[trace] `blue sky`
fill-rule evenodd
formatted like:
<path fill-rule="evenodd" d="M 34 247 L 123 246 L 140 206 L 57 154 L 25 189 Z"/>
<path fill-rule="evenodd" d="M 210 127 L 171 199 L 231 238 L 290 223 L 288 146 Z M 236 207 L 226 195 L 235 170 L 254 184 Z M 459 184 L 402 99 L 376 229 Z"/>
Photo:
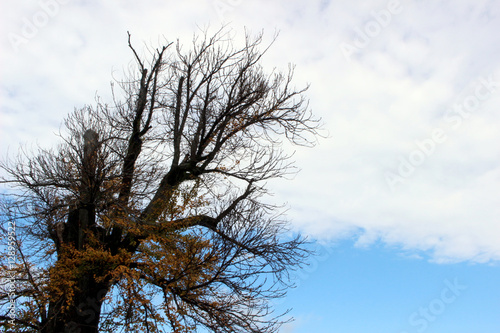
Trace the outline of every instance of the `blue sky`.
<path fill-rule="evenodd" d="M 498 332 L 500 328 L 500 289 L 498 285 L 500 270 L 497 266 L 466 263 L 454 264 L 432 264 L 425 260 L 411 258 L 379 244 L 368 249 L 354 249 L 351 243 L 346 241 L 335 247 L 325 248 L 318 246 L 319 260 L 311 260 L 311 267 L 297 277 L 298 287 L 291 291 L 280 307 L 293 306 L 292 315 L 297 319 L 294 323 L 284 326 L 282 332 L 306 333 L 315 332 L 384 333 L 388 332 L 401 333 L 427 332 L 431 333 L 450 332 L 464 333 L 469 332 Z"/>
<path fill-rule="evenodd" d="M 323 118 L 328 136 L 319 140 L 315 149 L 297 149 L 294 156 L 301 171 L 291 180 L 270 181 L 269 188 L 276 194 L 268 200 L 286 204 L 293 228 L 321 244 L 323 256 L 311 259 L 311 267 L 296 278 L 298 285 L 278 307 L 290 306 L 296 321 L 283 327 L 282 332 L 396 332 L 500 332 L 500 195 L 500 58 L 500 4 L 486 0 L 392 1 L 208 0 L 172 1 L 29 0 L 0 3 L 0 156 L 15 152 L 21 143 L 51 146 L 64 116 L 74 108 L 93 102 L 97 91 L 105 100 L 110 98 L 109 82 L 127 69 L 132 58 L 126 43 L 128 29 L 138 45 L 153 45 L 178 38 L 188 43 L 199 27 L 226 25 L 241 37 L 245 28 L 256 33 L 262 30 L 269 41 L 277 30 L 279 37 L 264 59 L 265 68 L 286 68 L 288 63 L 295 63 L 297 86 L 311 85 L 308 94 L 313 112 Z"/>

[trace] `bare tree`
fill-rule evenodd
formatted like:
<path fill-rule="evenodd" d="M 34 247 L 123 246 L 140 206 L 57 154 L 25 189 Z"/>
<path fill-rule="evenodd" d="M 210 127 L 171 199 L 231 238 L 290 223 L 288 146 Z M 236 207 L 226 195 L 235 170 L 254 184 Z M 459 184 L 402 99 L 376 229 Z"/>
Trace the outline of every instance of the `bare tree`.
<path fill-rule="evenodd" d="M 9 176 L 1 181 L 12 186 L 1 202 L 3 232 L 8 221 L 16 221 L 17 263 L 9 270 L 6 253 L 2 253 L 2 277 L 15 276 L 18 309 L 14 328 L 8 325 L 8 314 L 0 313 L 0 322 L 8 332 L 114 332 L 119 331 L 156 332 L 188 332 L 203 328 L 216 332 L 275 332 L 286 317 L 274 315 L 270 300 L 283 296 L 290 283 L 288 272 L 301 267 L 309 253 L 304 246 L 304 238 L 291 234 L 278 208 L 263 202 L 266 181 L 292 172 L 292 164 L 282 148 L 283 138 L 299 145 L 311 145 L 317 132 L 318 122 L 311 115 L 303 90 L 292 87 L 293 66 L 284 72 L 265 73 L 260 62 L 267 49 L 261 50 L 262 36 L 246 37 L 242 47 L 235 47 L 232 39 L 224 29 L 214 34 L 197 36 L 187 50 L 179 43 L 170 43 L 150 53 L 150 61 L 145 61 L 127 39 L 138 69 L 119 84 L 122 97 L 116 96 L 110 106 L 102 101 L 75 111 L 67 117 L 59 146 L 55 149 L 21 153 L 17 159 L 2 163 L 1 167 Z M 10 296 L 5 289 L 0 292 L 0 300 L 5 308 Z"/>

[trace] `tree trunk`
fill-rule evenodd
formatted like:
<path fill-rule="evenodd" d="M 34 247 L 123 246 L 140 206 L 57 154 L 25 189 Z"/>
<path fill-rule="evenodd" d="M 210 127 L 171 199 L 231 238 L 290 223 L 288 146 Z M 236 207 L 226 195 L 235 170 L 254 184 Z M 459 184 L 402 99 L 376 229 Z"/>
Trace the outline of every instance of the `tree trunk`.
<path fill-rule="evenodd" d="M 97 333 L 103 300 L 110 288 L 109 280 L 97 282 L 95 278 L 105 276 L 106 268 L 95 262 L 82 261 L 72 268 L 76 277 L 71 290 L 63 290 L 66 281 L 53 281 L 61 278 L 57 274 L 49 279 L 57 285 L 62 282 L 56 290 L 60 290 L 63 295 L 58 299 L 49 303 L 47 321 L 43 323 L 41 333 Z M 69 213 L 63 236 L 63 242 L 77 252 L 82 251 L 87 243 L 87 234 L 95 223 L 95 208 L 92 203 L 73 210 Z M 60 248 L 58 252 L 58 259 L 62 264 L 60 268 L 56 262 L 55 269 L 66 269 L 64 262 L 73 260 L 71 250 Z"/>
<path fill-rule="evenodd" d="M 43 326 L 41 333 L 97 333 L 101 312 L 102 303 L 110 287 L 105 283 L 97 283 L 93 277 L 86 276 L 81 278 L 78 282 L 79 287 L 74 296 L 74 301 L 70 306 L 66 307 L 64 300 L 49 303 L 48 321 Z"/>
<path fill-rule="evenodd" d="M 50 278 L 51 282 L 55 282 L 56 286 L 61 282 L 60 286 L 56 289 L 63 295 L 50 302 L 46 322 L 42 324 L 41 333 L 97 333 L 100 319 L 102 303 L 110 288 L 109 280 L 96 282 L 96 278 L 105 276 L 106 267 L 91 261 L 77 262 L 76 267 L 71 267 L 74 271 L 75 285 L 69 284 L 71 290 L 62 290 L 68 281 L 53 281 L 61 278 L 57 275 Z M 95 198 L 98 188 L 95 184 L 95 177 L 97 161 L 98 139 L 97 133 L 92 130 L 87 130 L 84 135 L 84 157 L 81 168 L 81 178 L 79 203 L 69 212 L 67 221 L 63 228 L 62 238 L 57 245 L 58 251 L 58 261 L 62 262 L 61 268 L 66 270 L 65 263 L 68 258 L 70 263 L 73 255 L 64 245 L 77 252 L 86 250 L 86 246 L 90 245 L 87 238 L 91 235 L 99 238 L 99 229 L 96 225 Z M 56 262 L 55 269 L 61 269 Z"/>

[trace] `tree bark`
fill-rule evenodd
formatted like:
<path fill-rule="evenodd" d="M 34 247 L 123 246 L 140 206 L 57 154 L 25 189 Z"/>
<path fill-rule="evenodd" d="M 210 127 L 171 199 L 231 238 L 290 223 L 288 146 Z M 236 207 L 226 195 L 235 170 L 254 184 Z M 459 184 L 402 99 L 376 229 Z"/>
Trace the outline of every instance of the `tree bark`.
<path fill-rule="evenodd" d="M 105 276 L 105 268 L 91 261 L 88 268 L 81 272 L 76 272 L 75 285 L 70 291 L 64 290 L 60 299 L 50 301 L 46 322 L 42 324 L 41 333 L 97 333 L 100 319 L 102 303 L 110 288 L 109 281 L 96 281 L 96 278 Z M 87 238 L 91 233 L 97 236 L 95 204 L 95 177 L 97 161 L 98 141 L 98 134 L 92 130 L 87 130 L 84 135 L 84 158 L 82 162 L 81 173 L 82 182 L 80 186 L 80 201 L 77 206 L 69 212 L 66 224 L 63 232 L 62 243 L 76 251 L 83 251 L 88 243 Z M 67 249 L 59 246 L 58 253 L 58 260 L 73 259 L 65 257 L 73 255 Z"/>
<path fill-rule="evenodd" d="M 56 302 L 50 302 L 47 322 L 43 324 L 41 333 L 98 333 L 98 328 L 101 312 L 102 303 L 110 287 L 104 283 L 97 283 L 94 278 L 90 276 L 85 276 L 78 281 L 79 289 L 74 296 L 74 303 L 66 309 L 63 299 Z"/>

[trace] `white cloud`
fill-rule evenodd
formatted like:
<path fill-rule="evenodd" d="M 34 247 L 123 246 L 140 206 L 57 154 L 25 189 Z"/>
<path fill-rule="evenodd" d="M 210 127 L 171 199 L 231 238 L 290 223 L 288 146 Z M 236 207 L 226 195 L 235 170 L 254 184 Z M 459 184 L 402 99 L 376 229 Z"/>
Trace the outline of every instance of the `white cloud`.
<path fill-rule="evenodd" d="M 266 65 L 284 68 L 288 62 L 297 63 L 296 77 L 298 87 L 311 82 L 309 93 L 313 110 L 325 120 L 330 136 L 312 150 L 299 150 L 295 156 L 302 171 L 292 182 L 274 182 L 278 200 L 288 201 L 291 208 L 289 214 L 295 225 L 304 232 L 323 239 L 354 237 L 358 246 L 366 246 L 379 241 L 410 251 L 426 251 L 437 261 L 473 260 L 481 262 L 500 259 L 500 218 L 498 193 L 500 186 L 499 121 L 500 89 L 489 96 L 466 118 L 450 118 L 453 107 L 473 95 L 482 78 L 492 77 L 500 82 L 498 29 L 500 6 L 488 1 L 401 2 L 401 13 L 391 15 L 390 22 L 374 33 L 365 46 L 357 48 L 348 61 L 339 46 L 343 43 L 353 44 L 361 31 L 377 20 L 373 13 L 387 10 L 389 1 L 356 2 L 292 1 L 269 2 L 241 0 L 187 1 L 69 1 L 46 0 L 5 4 L 0 19 L 2 26 L 0 125 L 1 152 L 3 157 L 8 146 L 13 152 L 20 141 L 51 143 L 63 117 L 74 108 L 93 101 L 96 92 L 107 98 L 112 73 L 119 77 L 132 58 L 126 44 L 126 30 L 132 31 L 134 43 L 155 46 L 165 38 L 171 40 L 180 37 L 188 43 L 196 29 L 211 24 L 215 29 L 224 22 L 240 33 L 245 27 L 254 32 L 264 29 L 270 40 L 275 30 L 280 30 L 280 36 L 265 59 Z M 387 172 L 397 173 L 402 159 L 406 159 L 419 148 L 418 142 L 431 138 L 436 127 L 444 132 L 446 140 L 436 144 L 433 152 L 392 190 L 386 181 Z M 22 35 L 24 25 L 43 9 L 42 3 L 56 3 L 60 5 L 54 15 L 15 50 L 10 40 L 13 33 Z"/>

